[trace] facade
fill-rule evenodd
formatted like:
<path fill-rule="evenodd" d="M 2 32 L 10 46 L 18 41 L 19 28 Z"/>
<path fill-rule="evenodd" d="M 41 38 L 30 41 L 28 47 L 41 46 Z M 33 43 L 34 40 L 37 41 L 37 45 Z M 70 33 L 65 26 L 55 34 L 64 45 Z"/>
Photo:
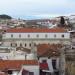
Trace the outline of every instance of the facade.
<path fill-rule="evenodd" d="M 69 44 L 70 42 L 69 41 L 70 37 L 70 33 L 63 29 L 57 28 L 53 29 L 55 28 L 51 29 L 43 28 L 31 28 L 33 29 L 29 28 L 13 28 L 15 29 L 11 29 L 5 30 L 7 31 L 3 34 L 2 45 L 8 47 L 21 47 L 19 46 L 31 49 L 31 44 L 34 43 L 34 45 L 43 44 L 43 43 L 47 44 L 60 43 L 61 39 L 65 44 Z"/>

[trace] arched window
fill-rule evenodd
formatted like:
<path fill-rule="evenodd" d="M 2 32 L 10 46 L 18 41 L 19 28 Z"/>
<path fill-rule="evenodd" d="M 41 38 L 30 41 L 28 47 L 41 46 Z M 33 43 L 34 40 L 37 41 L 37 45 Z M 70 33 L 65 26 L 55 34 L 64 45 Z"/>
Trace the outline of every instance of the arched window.
<path fill-rule="evenodd" d="M 31 43 L 29 45 L 31 48 Z"/>
<path fill-rule="evenodd" d="M 22 46 L 22 43 L 20 43 L 20 46 Z"/>
<path fill-rule="evenodd" d="M 25 48 L 27 46 L 26 42 L 25 44 Z"/>

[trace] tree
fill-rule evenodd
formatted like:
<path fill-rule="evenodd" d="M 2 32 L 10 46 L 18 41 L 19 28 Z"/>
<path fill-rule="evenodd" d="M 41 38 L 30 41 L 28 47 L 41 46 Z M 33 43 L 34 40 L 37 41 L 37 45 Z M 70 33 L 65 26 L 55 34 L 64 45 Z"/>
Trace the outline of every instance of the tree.
<path fill-rule="evenodd" d="M 4 14 L 2 15 L 0 15 L 0 19 L 12 19 L 12 17 Z"/>
<path fill-rule="evenodd" d="M 61 15 L 60 23 L 63 27 L 65 23 L 65 21 L 64 16 L 63 18 Z"/>

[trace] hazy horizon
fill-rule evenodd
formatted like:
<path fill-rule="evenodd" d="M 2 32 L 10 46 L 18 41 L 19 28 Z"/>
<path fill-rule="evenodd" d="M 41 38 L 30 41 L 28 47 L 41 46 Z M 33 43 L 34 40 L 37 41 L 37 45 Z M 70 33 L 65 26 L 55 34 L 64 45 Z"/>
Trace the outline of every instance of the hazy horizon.
<path fill-rule="evenodd" d="M 62 15 L 60 16 L 69 15 L 74 15 L 75 13 L 75 8 L 74 10 L 75 4 L 75 0 L 0 0 L 0 14 L 6 14 L 12 16 L 14 18 L 30 19 L 43 18 L 47 18 L 59 16 Z"/>

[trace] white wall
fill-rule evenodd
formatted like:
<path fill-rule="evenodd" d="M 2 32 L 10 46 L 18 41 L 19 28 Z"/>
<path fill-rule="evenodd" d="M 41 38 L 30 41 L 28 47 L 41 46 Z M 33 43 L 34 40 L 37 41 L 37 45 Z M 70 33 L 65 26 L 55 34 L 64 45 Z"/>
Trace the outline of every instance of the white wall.
<path fill-rule="evenodd" d="M 70 33 L 5 33 L 7 34 L 3 34 L 3 46 L 5 46 L 10 47 L 11 45 L 11 43 L 16 43 L 17 45 L 17 47 L 19 47 L 21 42 L 22 46 L 30 49 L 31 47 L 28 45 L 31 44 L 33 42 L 38 45 L 39 44 L 49 44 L 56 43 L 54 44 L 60 43 L 60 40 L 63 40 L 63 42 L 68 43 L 69 43 L 70 35 Z M 21 38 L 20 39 L 19 34 L 21 34 Z M 13 34 L 13 37 L 11 37 L 11 34 Z M 64 34 L 64 37 L 61 36 Z M 30 35 L 29 39 L 28 36 L 28 35 Z M 39 37 L 36 36 L 39 35 Z M 47 35 L 47 37 L 44 36 Z M 56 35 L 56 37 L 53 36 Z M 26 43 L 26 47 L 25 45 Z"/>
<path fill-rule="evenodd" d="M 22 75 L 22 70 L 24 69 L 30 72 L 34 72 L 34 75 L 40 75 L 39 72 L 39 65 L 23 65 L 23 66 L 19 74 L 17 75 Z"/>
<path fill-rule="evenodd" d="M 69 39 L 70 37 L 70 33 L 7 33 L 3 35 L 3 39 L 65 39 Z M 11 34 L 13 34 L 13 37 L 11 37 Z M 19 36 L 19 34 L 21 34 L 21 38 Z M 28 35 L 30 35 L 30 37 L 28 38 Z M 46 34 L 48 37 L 45 37 Z M 61 36 L 64 35 L 64 38 Z M 39 37 L 36 36 L 39 35 Z M 56 35 L 56 37 L 53 36 Z"/>
<path fill-rule="evenodd" d="M 11 75 L 18 75 L 19 71 L 13 71 Z"/>
<path fill-rule="evenodd" d="M 7 60 L 9 57 L 9 53 L 0 53 L 0 59 Z"/>

